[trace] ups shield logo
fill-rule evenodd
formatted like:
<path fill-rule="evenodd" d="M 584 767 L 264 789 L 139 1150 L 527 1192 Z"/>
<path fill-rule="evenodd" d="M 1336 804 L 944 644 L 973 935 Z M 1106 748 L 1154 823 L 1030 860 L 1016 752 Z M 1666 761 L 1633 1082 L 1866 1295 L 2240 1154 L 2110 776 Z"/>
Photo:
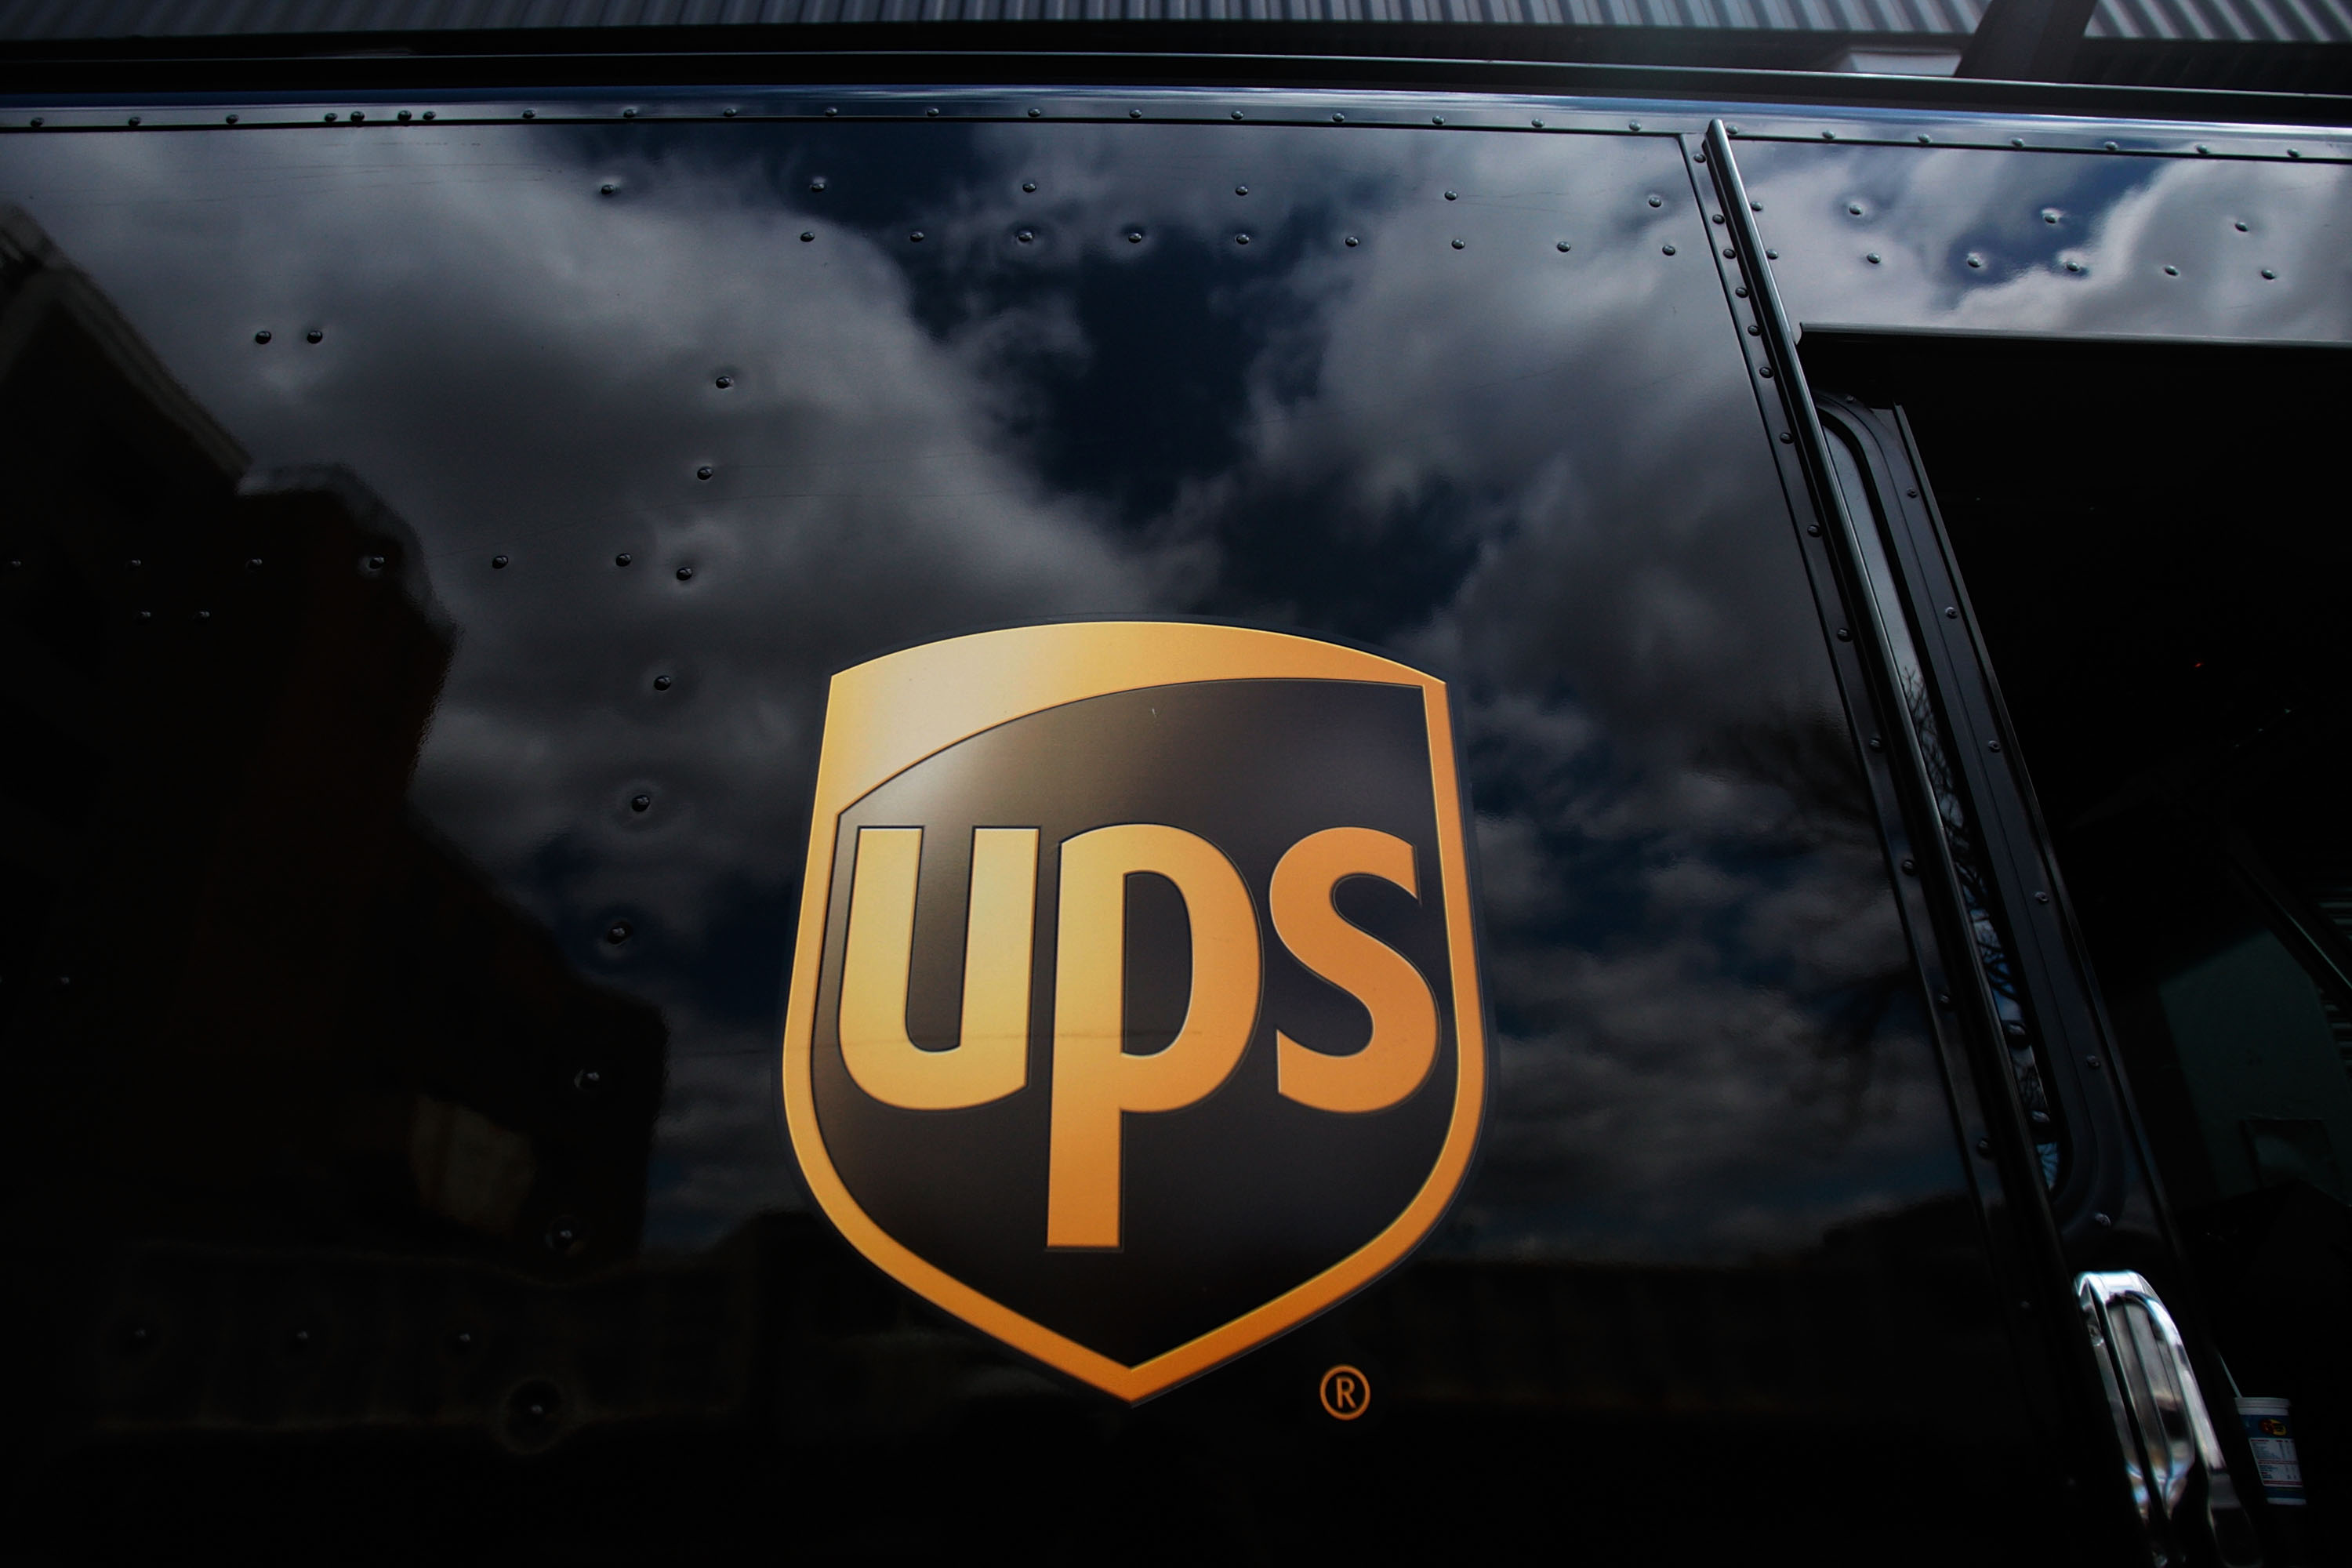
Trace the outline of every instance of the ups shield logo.
<path fill-rule="evenodd" d="M 845 1237 L 881 1268 L 939 1306 L 1055 1367 L 1137 1401 L 1263 1342 L 1345 1297 L 1409 1253 L 1440 1216 L 1462 1180 L 1480 1127 L 1486 1066 L 1454 754 L 1444 684 L 1375 655 L 1297 637 L 1206 624 L 1089 622 L 996 631 L 913 648 L 842 672 L 830 689 L 784 1045 L 783 1096 L 797 1158 L 814 1195 Z"/>

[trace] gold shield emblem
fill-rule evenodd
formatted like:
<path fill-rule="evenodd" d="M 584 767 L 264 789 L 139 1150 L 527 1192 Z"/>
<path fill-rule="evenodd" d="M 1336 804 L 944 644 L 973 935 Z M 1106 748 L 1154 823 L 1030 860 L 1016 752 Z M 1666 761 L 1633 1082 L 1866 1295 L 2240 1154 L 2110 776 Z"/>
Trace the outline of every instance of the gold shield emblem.
<path fill-rule="evenodd" d="M 795 1155 L 817 1203 L 851 1246 L 919 1296 L 1039 1360 L 1128 1401 L 1140 1400 L 1264 1342 L 1362 1288 L 1419 1245 L 1459 1188 L 1481 1126 L 1486 1073 L 1462 805 L 1445 686 L 1381 656 L 1297 636 L 1214 624 L 1094 621 L 1005 629 L 918 647 L 841 672 L 829 692 L 783 1043 L 783 1100 Z"/>

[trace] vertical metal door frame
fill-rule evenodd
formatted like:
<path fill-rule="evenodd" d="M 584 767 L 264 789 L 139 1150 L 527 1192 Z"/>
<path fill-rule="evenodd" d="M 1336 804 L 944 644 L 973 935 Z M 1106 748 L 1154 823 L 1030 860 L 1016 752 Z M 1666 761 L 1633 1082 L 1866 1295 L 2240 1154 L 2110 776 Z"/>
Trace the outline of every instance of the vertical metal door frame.
<path fill-rule="evenodd" d="M 2098 1363 L 2075 1311 L 2071 1250 L 2049 1196 L 1990 984 L 1978 960 L 1973 923 L 1943 827 L 1932 779 L 1900 691 L 1891 637 L 1911 632 L 1885 624 L 1867 589 L 1860 529 L 1875 521 L 1853 517 L 1844 504 L 1822 421 L 1724 121 L 1716 119 L 1699 146 L 1685 143 L 1695 191 L 1717 234 L 1717 265 L 1780 469 L 1871 791 L 1915 963 L 1934 1003 L 1928 1016 L 1969 1172 L 2032 1408 L 2043 1435 L 2088 1489 L 2109 1493 L 2116 1529 L 2136 1531 Z M 2101 1074 L 2109 1110 L 2078 1113 L 2077 1144 L 2125 1138 L 2131 1170 L 2146 1169 L 2108 1070 L 2101 1021 L 2094 1016 L 2061 1037 L 2086 1060 L 2079 1069 Z M 2030 831 L 2021 850 L 2006 840 L 2000 857 L 2039 852 Z M 2063 909 L 2049 881 L 2047 911 L 2054 921 Z M 2114 1169 L 2103 1152 L 2094 1168 Z"/>

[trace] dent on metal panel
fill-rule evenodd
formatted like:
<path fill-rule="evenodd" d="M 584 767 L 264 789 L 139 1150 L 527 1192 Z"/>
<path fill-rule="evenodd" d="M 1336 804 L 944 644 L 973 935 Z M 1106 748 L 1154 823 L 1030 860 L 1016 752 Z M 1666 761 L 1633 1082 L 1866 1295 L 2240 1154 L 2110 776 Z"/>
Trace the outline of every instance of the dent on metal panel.
<path fill-rule="evenodd" d="M 1804 326 L 2304 342 L 2352 342 L 2352 165 L 2042 152 L 1751 142 L 1738 155 L 1784 299 Z"/>

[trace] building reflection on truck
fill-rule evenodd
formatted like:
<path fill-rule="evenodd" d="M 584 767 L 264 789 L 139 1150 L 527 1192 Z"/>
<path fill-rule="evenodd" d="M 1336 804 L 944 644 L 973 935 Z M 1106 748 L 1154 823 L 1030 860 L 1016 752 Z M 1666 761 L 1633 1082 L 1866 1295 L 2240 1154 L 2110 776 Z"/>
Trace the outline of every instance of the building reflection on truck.
<path fill-rule="evenodd" d="M 12 508 L 9 723 L 21 746 L 6 781 L 18 825 L 0 862 L 11 923 L 5 1003 L 19 1092 L 9 1098 L 11 1227 L 36 1277 L 105 1237 L 129 1248 L 97 1276 L 44 1287 L 58 1339 L 82 1351 L 50 1363 L 58 1396 L 101 1430 L 164 1425 L 298 1426 L 361 1418 L 329 1389 L 421 1331 L 454 1358 L 448 1398 L 477 1382 L 444 1330 L 408 1323 L 388 1300 L 355 1321 L 347 1299 L 445 1279 L 457 1294 L 428 1312 L 462 1321 L 459 1299 L 507 1277 L 565 1279 L 635 1254 L 667 1038 L 657 1009 L 577 976 L 552 940 L 406 807 L 407 782 L 447 666 L 453 632 L 431 600 L 412 531 L 340 470 L 250 474 L 236 443 L 184 393 L 99 292 L 19 214 L 0 224 L 0 318 L 14 351 L 0 382 Z M 414 1382 L 378 1390 L 408 1417 L 435 1418 L 440 1401 Z"/>

